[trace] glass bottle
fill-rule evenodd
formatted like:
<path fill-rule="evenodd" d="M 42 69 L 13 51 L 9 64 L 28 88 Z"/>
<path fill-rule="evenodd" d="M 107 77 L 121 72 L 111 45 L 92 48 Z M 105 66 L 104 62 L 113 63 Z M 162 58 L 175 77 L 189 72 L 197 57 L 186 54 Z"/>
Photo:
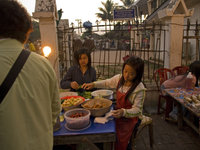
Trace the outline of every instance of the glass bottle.
<path fill-rule="evenodd" d="M 186 78 L 186 89 L 193 89 L 193 87 L 192 83 L 193 77 L 191 72 L 189 72 Z"/>

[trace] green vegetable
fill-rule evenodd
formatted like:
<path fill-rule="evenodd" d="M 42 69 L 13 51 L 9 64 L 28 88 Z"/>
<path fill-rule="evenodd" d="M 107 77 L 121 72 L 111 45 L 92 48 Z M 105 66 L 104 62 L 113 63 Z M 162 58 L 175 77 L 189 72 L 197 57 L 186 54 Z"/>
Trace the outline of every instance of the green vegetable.
<path fill-rule="evenodd" d="M 78 95 L 84 97 L 85 99 L 89 99 L 93 96 L 91 96 L 91 92 L 89 91 L 85 91 L 81 92 L 78 92 Z"/>

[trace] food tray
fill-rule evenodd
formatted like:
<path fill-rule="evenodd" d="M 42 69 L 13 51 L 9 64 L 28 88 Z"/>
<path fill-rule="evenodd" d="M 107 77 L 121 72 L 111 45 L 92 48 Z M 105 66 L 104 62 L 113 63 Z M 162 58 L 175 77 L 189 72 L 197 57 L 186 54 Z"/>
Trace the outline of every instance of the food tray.
<path fill-rule="evenodd" d="M 67 97 L 62 97 L 61 100 L 63 110 L 65 111 L 75 108 L 80 107 L 80 106 L 85 100 L 86 99 L 80 96 L 65 96 Z M 76 99 L 80 99 L 80 101 L 79 102 L 75 102 L 72 100 L 72 98 Z M 69 104 L 68 106 L 67 102 L 68 100 Z M 73 101 L 74 103 L 73 105 Z"/>

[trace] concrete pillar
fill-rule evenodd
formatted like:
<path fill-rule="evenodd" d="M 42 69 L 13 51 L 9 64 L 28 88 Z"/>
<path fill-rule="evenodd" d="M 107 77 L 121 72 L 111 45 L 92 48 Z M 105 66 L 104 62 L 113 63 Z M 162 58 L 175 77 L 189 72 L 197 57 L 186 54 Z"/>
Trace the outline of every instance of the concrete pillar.
<path fill-rule="evenodd" d="M 170 55 L 169 62 L 169 68 L 174 68 L 175 66 L 179 66 L 181 65 L 182 55 L 183 35 L 183 28 L 184 20 L 184 16 L 180 15 L 181 16 L 173 16 L 170 18 L 169 27 L 169 39 L 170 37 L 169 44 L 169 57 Z"/>
<path fill-rule="evenodd" d="M 164 67 L 166 68 L 170 68 L 169 64 L 170 66 L 170 39 L 171 41 L 170 36 L 170 32 L 166 32 L 166 35 L 165 40 L 166 38 L 165 43 L 165 48 L 163 45 L 163 47 L 166 51 L 164 55 L 165 55 L 164 61 L 165 59 L 164 63 Z M 169 31 L 167 25 L 166 27 L 165 25 L 164 30 Z M 166 24 L 168 24 L 167 21 Z"/>
<path fill-rule="evenodd" d="M 33 16 L 34 18 L 39 20 L 39 29 L 40 27 L 41 40 L 42 48 L 45 46 L 50 46 L 52 50 L 51 54 L 49 55 L 47 59 L 49 60 L 55 70 L 58 79 L 58 83 L 60 81 L 59 64 L 58 46 L 57 33 L 56 23 L 57 17 L 57 12 L 55 0 L 36 0 L 36 4 L 35 11 L 33 14 Z"/>
<path fill-rule="evenodd" d="M 193 12 L 193 10 L 192 9 L 188 10 L 186 6 L 184 0 L 172 0 L 167 7 L 159 11 L 158 12 L 158 17 L 159 19 L 167 24 L 169 24 L 169 30 L 168 34 L 169 42 L 168 42 L 166 47 L 168 52 L 169 52 L 169 61 L 167 65 L 165 60 L 165 66 L 169 66 L 168 68 L 172 69 L 173 68 L 176 66 L 180 66 L 181 65 L 182 55 L 183 36 L 184 17 L 192 16 Z"/>
<path fill-rule="evenodd" d="M 148 10 L 148 14 L 149 16 L 152 12 L 151 5 L 152 0 L 148 0 L 147 2 Z"/>

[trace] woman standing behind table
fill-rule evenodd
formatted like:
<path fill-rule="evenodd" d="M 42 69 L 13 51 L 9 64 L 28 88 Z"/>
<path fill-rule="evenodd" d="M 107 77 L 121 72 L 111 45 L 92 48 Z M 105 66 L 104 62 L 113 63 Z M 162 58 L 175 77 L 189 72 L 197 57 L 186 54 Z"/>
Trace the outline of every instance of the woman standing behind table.
<path fill-rule="evenodd" d="M 141 81 L 142 79 L 143 74 L 144 70 L 144 64 L 143 60 L 137 57 L 133 56 L 127 59 L 123 65 L 122 71 L 122 75 L 120 74 L 113 77 L 109 79 L 95 82 L 83 85 L 83 88 L 88 89 L 95 88 L 93 87 L 100 88 L 116 88 L 117 100 L 117 109 L 113 111 L 113 115 L 116 119 L 117 143 L 116 141 L 116 144 L 115 149 L 118 150 L 126 150 L 131 136 L 134 128 L 137 122 L 138 122 L 138 118 L 142 115 L 143 105 L 143 104 L 145 97 L 145 93 L 146 89 Z"/>
<path fill-rule="evenodd" d="M 72 91 L 77 91 L 82 84 L 85 83 L 89 83 L 95 81 L 96 81 L 96 72 L 94 68 L 92 67 L 91 66 L 91 57 L 89 51 L 86 49 L 82 48 L 82 49 L 75 51 L 74 56 L 75 60 L 77 65 L 75 65 L 69 68 L 69 69 L 67 72 L 67 73 L 61 81 L 60 84 L 61 88 L 64 89 L 71 88 Z"/>

